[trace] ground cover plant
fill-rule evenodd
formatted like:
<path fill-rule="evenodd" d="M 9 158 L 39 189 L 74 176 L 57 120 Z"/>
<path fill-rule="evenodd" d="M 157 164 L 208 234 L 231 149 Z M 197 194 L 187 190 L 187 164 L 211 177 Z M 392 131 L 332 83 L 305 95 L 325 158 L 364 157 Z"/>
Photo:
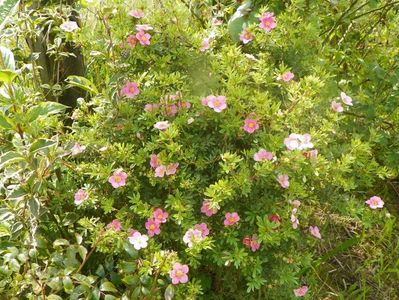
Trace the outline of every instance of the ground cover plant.
<path fill-rule="evenodd" d="M 399 162 L 399 66 L 398 61 L 399 3 L 395 1 L 251 1 L 193 0 L 125 1 L 121 0 L 39 1 L 19 2 L 8 0 L 0 4 L 0 299 L 399 299 L 397 285 L 399 270 L 398 238 Z"/>

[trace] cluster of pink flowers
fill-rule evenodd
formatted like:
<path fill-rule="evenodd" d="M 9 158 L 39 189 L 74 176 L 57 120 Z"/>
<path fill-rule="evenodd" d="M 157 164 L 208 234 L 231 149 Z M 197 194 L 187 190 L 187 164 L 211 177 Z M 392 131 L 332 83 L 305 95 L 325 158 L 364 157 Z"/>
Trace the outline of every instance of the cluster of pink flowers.
<path fill-rule="evenodd" d="M 289 176 L 285 174 L 281 175 L 278 175 L 277 180 L 281 187 L 284 188 L 288 188 L 289 186 Z"/>
<path fill-rule="evenodd" d="M 283 80 L 281 81 L 287 82 L 291 81 L 294 77 L 294 74 L 290 71 L 288 71 L 284 73 L 276 77 L 278 78 L 275 79 L 279 80 Z"/>
<path fill-rule="evenodd" d="M 241 32 L 240 36 L 240 40 L 244 43 L 242 44 L 247 44 L 251 41 L 253 40 L 253 36 L 251 32 L 246 29 L 245 29 Z"/>
<path fill-rule="evenodd" d="M 161 224 L 166 222 L 168 218 L 168 213 L 163 211 L 162 209 L 158 208 L 153 213 L 153 214 L 152 218 L 149 218 L 145 224 L 145 226 L 147 230 L 148 235 L 151 237 L 155 235 L 159 235 L 161 231 L 160 226 Z"/>
<path fill-rule="evenodd" d="M 127 175 L 123 170 L 119 169 L 115 171 L 114 171 L 113 175 L 109 177 L 108 181 L 114 188 L 118 188 L 124 186 L 125 186 L 126 182 Z"/>
<path fill-rule="evenodd" d="M 85 190 L 81 189 L 80 189 L 75 193 L 74 198 L 74 203 L 77 205 L 79 205 L 84 202 L 84 201 L 88 199 L 89 195 Z"/>
<path fill-rule="evenodd" d="M 246 236 L 242 239 L 244 240 L 242 241 L 245 246 L 251 249 L 252 253 L 253 252 L 257 251 L 260 247 L 260 243 L 258 239 L 257 235 L 253 235 L 252 237 Z"/>
<path fill-rule="evenodd" d="M 240 219 L 240 218 L 237 212 L 233 212 L 231 213 L 229 212 L 225 214 L 224 226 L 231 226 L 236 224 Z"/>
<path fill-rule="evenodd" d="M 293 290 L 295 296 L 298 297 L 304 297 L 308 291 L 308 287 L 305 285 L 303 286 Z"/>
<path fill-rule="evenodd" d="M 277 26 L 276 22 L 276 18 L 274 17 L 274 13 L 270 12 L 266 12 L 259 17 L 260 22 L 259 27 L 261 27 L 264 31 L 268 32 L 275 28 Z"/>
<path fill-rule="evenodd" d="M 187 265 L 183 265 L 179 263 L 175 263 L 173 266 L 172 270 L 170 272 L 170 277 L 172 280 L 172 284 L 176 285 L 176 284 L 189 282 L 188 281 L 188 278 L 187 273 L 189 272 L 189 268 Z"/>
<path fill-rule="evenodd" d="M 255 131 L 259 129 L 259 124 L 258 124 L 256 119 L 248 118 L 244 120 L 244 124 L 243 128 L 246 132 L 251 134 L 255 132 Z"/>
<path fill-rule="evenodd" d="M 302 150 L 315 147 L 311 141 L 311 137 L 310 134 L 302 134 L 304 135 L 293 133 L 289 135 L 289 137 L 284 139 L 284 143 L 288 150 L 296 150 L 294 149 Z"/>
<path fill-rule="evenodd" d="M 209 95 L 201 100 L 202 105 L 204 106 L 208 106 L 208 107 L 213 109 L 214 111 L 219 113 L 223 111 L 223 110 L 227 108 L 226 97 L 224 96 L 219 96 Z"/>
<path fill-rule="evenodd" d="M 155 177 L 164 177 L 165 175 L 169 176 L 170 175 L 174 175 L 176 172 L 179 165 L 179 163 L 172 163 L 168 165 L 161 165 L 160 157 L 156 154 L 152 154 L 150 157 L 150 167 L 154 169 Z"/>
<path fill-rule="evenodd" d="M 331 109 L 336 112 L 340 113 L 344 111 L 344 109 L 341 103 L 335 100 L 331 102 Z M 341 92 L 340 95 L 340 100 L 345 104 L 349 106 L 351 106 L 353 105 L 352 100 L 352 98 L 344 93 L 345 92 Z"/>
<path fill-rule="evenodd" d="M 160 110 L 167 116 L 175 116 L 179 110 L 186 110 L 190 108 L 191 108 L 191 103 L 187 101 L 177 101 L 181 96 L 181 92 L 180 94 L 179 92 L 174 95 L 169 95 L 162 98 L 161 99 L 161 103 L 154 103 L 146 104 L 144 110 L 148 112 L 156 112 Z"/>
<path fill-rule="evenodd" d="M 204 223 L 200 223 L 202 224 L 196 224 L 194 227 L 187 230 L 183 237 L 183 242 L 190 248 L 195 244 L 201 241 L 206 238 L 209 234 L 209 230 L 206 224 Z"/>
<path fill-rule="evenodd" d="M 210 46 L 211 38 L 207 37 L 208 38 L 204 38 L 201 43 L 200 51 L 203 52 L 204 52 L 210 48 Z"/>
<path fill-rule="evenodd" d="M 292 210 L 290 219 L 291 219 L 293 229 L 297 229 L 299 224 L 299 218 L 298 220 L 297 215 L 298 209 L 301 204 L 302 203 L 298 200 L 293 200 L 295 201 L 292 201 L 293 208 Z"/>
<path fill-rule="evenodd" d="M 377 196 L 374 196 L 370 198 L 364 203 L 368 204 L 371 209 L 383 208 L 382 207 L 384 206 L 384 202 L 381 198 Z"/>
<path fill-rule="evenodd" d="M 136 97 L 140 92 L 138 85 L 136 82 L 133 82 L 127 81 L 120 91 L 120 95 L 121 97 L 125 97 L 131 99 Z"/>
<path fill-rule="evenodd" d="M 214 208 L 210 208 L 209 203 L 208 201 L 204 200 L 201 208 L 201 212 L 205 214 L 207 217 L 211 217 L 213 215 L 217 213 L 218 209 Z"/>
<path fill-rule="evenodd" d="M 260 149 L 257 153 L 254 154 L 253 159 L 256 161 L 261 162 L 259 161 L 273 160 L 273 153 L 271 152 L 269 152 L 264 149 Z"/>
<path fill-rule="evenodd" d="M 154 29 L 150 26 L 146 24 L 142 24 L 142 25 L 138 24 L 137 26 L 136 24 L 136 29 L 138 32 L 127 37 L 127 41 L 130 47 L 135 47 L 138 41 L 142 46 L 146 47 L 151 44 L 150 43 L 151 36 L 147 31 Z M 140 11 L 136 10 L 132 10 L 129 14 L 131 16 L 135 18 L 139 19 L 144 17 L 144 13 Z"/>

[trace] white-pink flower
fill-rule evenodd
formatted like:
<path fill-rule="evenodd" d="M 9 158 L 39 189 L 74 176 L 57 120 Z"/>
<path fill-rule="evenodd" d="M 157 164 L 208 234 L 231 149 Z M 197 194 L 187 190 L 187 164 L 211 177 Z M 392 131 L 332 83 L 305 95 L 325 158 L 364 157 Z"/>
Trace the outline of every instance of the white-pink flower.
<path fill-rule="evenodd" d="M 340 95 L 340 97 L 343 103 L 345 103 L 347 105 L 351 106 L 353 105 L 352 100 L 352 98 L 344 93 L 345 92 L 341 92 Z"/>
<path fill-rule="evenodd" d="M 200 49 L 201 52 L 204 52 L 210 48 L 210 38 L 204 38 L 202 41 Z"/>
<path fill-rule="evenodd" d="M 72 155 L 76 155 L 81 153 L 85 151 L 86 147 L 87 146 L 80 145 L 79 143 L 75 143 L 72 149 L 71 153 Z"/>
<path fill-rule="evenodd" d="M 257 153 L 254 154 L 254 160 L 259 162 L 260 161 L 272 160 L 273 158 L 273 153 L 271 152 L 269 152 L 264 149 L 260 149 Z"/>
<path fill-rule="evenodd" d="M 282 188 L 286 188 L 289 187 L 289 179 L 288 175 L 284 175 L 286 174 L 282 175 L 278 175 L 277 180 L 281 186 Z"/>
<path fill-rule="evenodd" d="M 183 237 L 183 240 L 186 245 L 190 248 L 196 243 L 203 240 L 204 238 L 202 231 L 198 229 L 190 228 L 192 229 L 187 230 Z"/>
<path fill-rule="evenodd" d="M 244 43 L 242 44 L 246 44 L 253 40 L 253 36 L 251 32 L 245 29 L 244 29 L 240 35 L 240 40 Z"/>
<path fill-rule="evenodd" d="M 294 74 L 292 72 L 288 71 L 282 74 L 277 77 L 277 80 L 283 80 L 285 82 L 291 81 L 294 77 Z"/>
<path fill-rule="evenodd" d="M 343 112 L 344 109 L 343 108 L 341 103 L 334 101 L 332 101 L 331 104 L 332 111 L 333 109 L 334 111 L 339 113 Z"/>
<path fill-rule="evenodd" d="M 294 150 L 299 149 L 297 150 L 302 150 L 315 147 L 314 146 L 312 142 L 311 144 L 311 138 L 310 134 L 305 133 L 307 134 L 301 135 L 302 134 L 291 133 L 288 138 L 284 139 L 284 143 L 288 150 Z"/>
<path fill-rule="evenodd" d="M 89 195 L 85 190 L 81 189 L 79 189 L 75 194 L 74 198 L 74 202 L 76 205 L 80 205 L 82 203 L 86 200 L 88 199 Z"/>
<path fill-rule="evenodd" d="M 139 31 L 148 31 L 153 30 L 153 27 L 147 24 L 137 24 L 136 26 L 136 30 Z"/>
<path fill-rule="evenodd" d="M 214 111 L 219 113 L 223 111 L 223 110 L 227 108 L 226 99 L 226 97 L 224 96 L 215 96 L 211 95 L 207 97 L 207 103 L 208 107 L 212 108 Z"/>
<path fill-rule="evenodd" d="M 60 25 L 60 29 L 66 32 L 72 32 L 79 29 L 79 28 L 77 24 L 75 21 L 67 21 L 65 22 Z"/>
<path fill-rule="evenodd" d="M 143 236 L 140 232 L 136 231 L 128 237 L 129 241 L 137 251 L 138 250 L 148 247 L 148 236 L 143 234 Z"/>
<path fill-rule="evenodd" d="M 383 208 L 382 207 L 384 206 L 384 202 L 381 198 L 377 196 L 374 196 L 370 198 L 364 203 L 368 204 L 371 209 Z"/>
<path fill-rule="evenodd" d="M 144 17 L 144 12 L 143 12 L 139 10 L 131 10 L 128 14 L 129 16 L 139 19 Z"/>
<path fill-rule="evenodd" d="M 321 239 L 321 236 L 318 226 L 310 226 L 309 229 L 310 234 L 319 239 Z"/>
<path fill-rule="evenodd" d="M 169 126 L 170 126 L 168 121 L 161 121 L 157 122 L 154 126 L 154 128 L 158 129 L 162 131 L 166 130 Z"/>

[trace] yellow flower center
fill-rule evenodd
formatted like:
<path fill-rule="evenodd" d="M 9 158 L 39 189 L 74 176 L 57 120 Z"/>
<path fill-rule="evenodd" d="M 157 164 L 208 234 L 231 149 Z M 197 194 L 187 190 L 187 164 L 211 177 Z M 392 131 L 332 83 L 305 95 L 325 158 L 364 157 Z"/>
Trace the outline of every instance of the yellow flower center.
<path fill-rule="evenodd" d="M 129 92 L 131 93 L 134 93 L 136 89 L 135 90 L 135 86 L 134 88 L 133 86 L 129 88 Z"/>
<path fill-rule="evenodd" d="M 153 224 L 152 224 L 149 226 L 150 230 L 155 230 L 156 226 Z"/>
<path fill-rule="evenodd" d="M 247 32 L 244 36 L 244 37 L 246 40 L 251 39 L 251 34 Z"/>
<path fill-rule="evenodd" d="M 228 220 L 230 223 L 234 223 L 235 222 L 235 218 L 233 217 L 229 217 Z"/>
<path fill-rule="evenodd" d="M 219 104 L 221 104 L 219 100 L 217 100 L 214 102 L 214 106 L 216 106 L 217 107 L 221 105 Z"/>
<path fill-rule="evenodd" d="M 250 128 L 254 128 L 255 124 L 254 126 L 254 122 L 253 124 L 252 122 L 248 124 L 249 129 Z"/>
<path fill-rule="evenodd" d="M 117 175 L 115 175 L 114 178 L 115 182 L 117 182 L 118 183 L 122 181 L 122 180 L 121 176 Z"/>
<path fill-rule="evenodd" d="M 179 270 L 176 272 L 176 276 L 180 278 L 181 277 L 185 274 L 180 270 Z"/>
<path fill-rule="evenodd" d="M 146 41 L 147 37 L 146 39 L 146 36 L 142 36 L 141 39 L 142 41 Z"/>

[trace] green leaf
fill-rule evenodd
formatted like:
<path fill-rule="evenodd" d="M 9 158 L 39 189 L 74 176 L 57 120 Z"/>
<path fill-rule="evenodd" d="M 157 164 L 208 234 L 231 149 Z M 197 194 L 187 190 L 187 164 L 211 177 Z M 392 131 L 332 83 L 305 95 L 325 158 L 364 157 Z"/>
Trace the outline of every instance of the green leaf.
<path fill-rule="evenodd" d="M 106 281 L 102 283 L 100 287 L 100 290 L 104 292 L 117 292 L 117 290 L 114 285 L 110 282 L 108 281 Z"/>
<path fill-rule="evenodd" d="M 9 151 L 0 156 L 0 169 L 1 169 L 7 165 L 24 160 L 24 157 L 18 153 L 14 151 Z"/>
<path fill-rule="evenodd" d="M 14 71 L 10 70 L 2 69 L 4 70 L 0 70 L 0 82 L 3 82 L 7 84 L 10 84 L 17 75 Z"/>
<path fill-rule="evenodd" d="M 0 114 L 0 128 L 8 129 L 12 129 L 14 127 L 13 124 L 12 120 L 1 113 Z"/>
<path fill-rule="evenodd" d="M 55 102 L 45 101 L 47 102 L 42 102 L 38 105 L 37 105 L 30 109 L 27 113 L 27 120 L 28 122 L 32 122 L 38 118 L 40 116 L 48 116 L 60 113 L 65 111 L 65 110 L 69 107 L 62 104 Z"/>
<path fill-rule="evenodd" d="M 74 287 L 73 282 L 69 276 L 67 276 L 62 279 L 64 280 L 62 280 L 65 292 L 69 293 L 68 294 L 72 291 Z"/>
<path fill-rule="evenodd" d="M 59 296 L 54 294 L 50 294 L 47 298 L 49 300 L 62 300 L 62 297 Z"/>
<path fill-rule="evenodd" d="M 78 252 L 82 259 L 83 260 L 85 259 L 88 251 L 87 250 L 84 246 L 80 245 L 78 247 Z"/>
<path fill-rule="evenodd" d="M 1 5 L 0 6 L 0 32 L 1 32 L 4 26 L 5 21 L 7 17 L 7 16 L 11 15 L 11 14 L 15 7 L 16 8 L 19 2 L 18 0 L 7 0 Z"/>
<path fill-rule="evenodd" d="M 39 200 L 36 198 L 31 198 L 30 200 L 29 198 L 28 205 L 31 213 L 36 219 L 39 218 L 40 213 L 40 209 L 41 205 Z"/>
<path fill-rule="evenodd" d="M 228 26 L 228 30 L 233 40 L 237 42 L 239 41 L 239 36 L 243 29 L 243 26 L 247 19 L 250 12 L 252 6 L 252 2 L 250 1 L 246 1 L 241 5 L 230 19 L 227 26 Z"/>
<path fill-rule="evenodd" d="M 96 87 L 91 81 L 86 78 L 81 76 L 77 76 L 73 75 L 74 76 L 69 76 L 66 80 L 66 81 L 68 84 L 66 87 L 66 88 L 77 87 L 82 89 L 88 92 L 92 95 L 96 95 L 99 93 Z"/>
<path fill-rule="evenodd" d="M 174 296 L 175 292 L 174 286 L 170 284 L 165 290 L 164 296 L 165 298 L 165 300 L 172 300 Z"/>
<path fill-rule="evenodd" d="M 7 48 L 0 46 L 0 67 L 1 69 L 5 69 L 13 71 L 15 71 L 15 62 L 13 53 Z M 0 13 L 1 15 L 1 11 Z"/>
<path fill-rule="evenodd" d="M 70 244 L 68 240 L 64 239 L 58 239 L 53 242 L 53 247 L 62 246 L 69 246 L 69 244 Z"/>
<path fill-rule="evenodd" d="M 57 142 L 52 140 L 42 139 L 37 139 L 30 147 L 30 153 L 32 154 L 44 149 L 51 147 L 57 144 Z"/>

